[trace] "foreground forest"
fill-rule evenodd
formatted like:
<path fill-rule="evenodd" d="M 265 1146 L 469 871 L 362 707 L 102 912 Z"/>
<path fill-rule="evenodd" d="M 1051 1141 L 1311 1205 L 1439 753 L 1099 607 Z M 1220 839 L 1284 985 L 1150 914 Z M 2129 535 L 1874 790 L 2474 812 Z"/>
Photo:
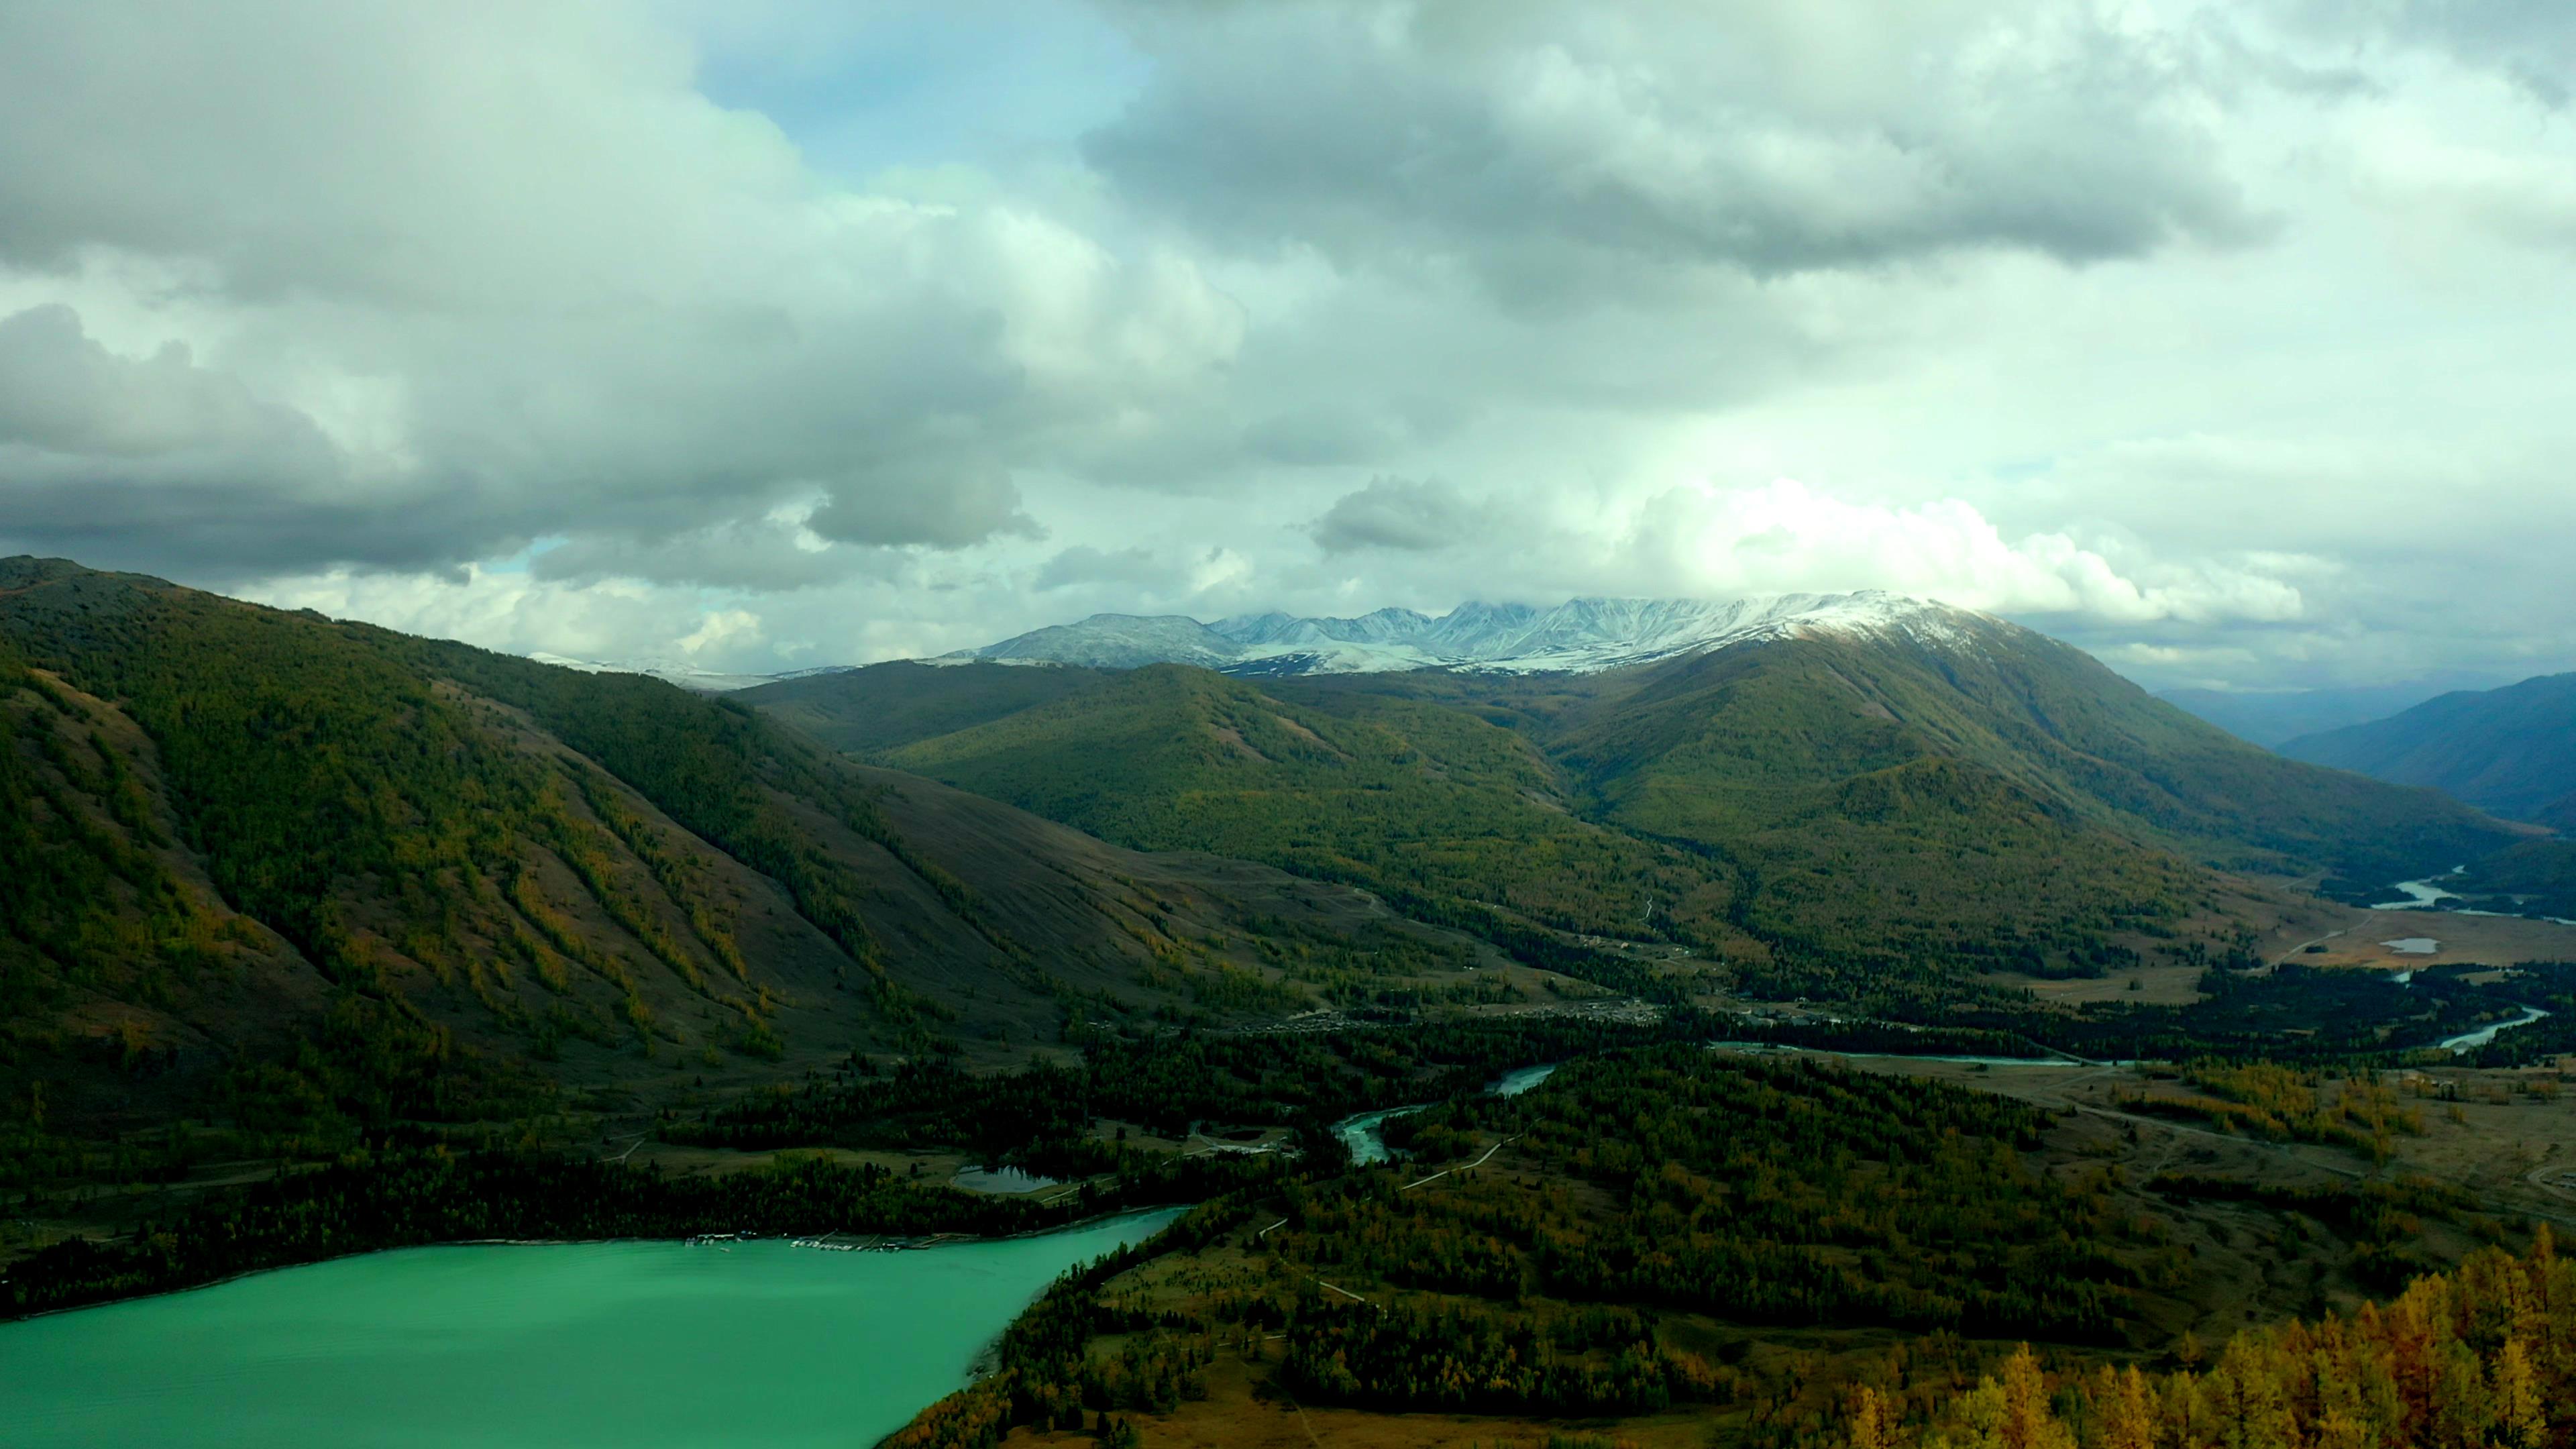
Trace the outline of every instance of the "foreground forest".
<path fill-rule="evenodd" d="M 2373 1156 L 2369 1137 L 2320 1133 L 2317 1156 L 2284 1155 L 2255 1130 L 2190 1173 L 2157 1166 L 2202 1159 L 2194 1129 L 2162 1126 L 2142 1108 L 2106 1113 L 1835 1064 L 1719 1053 L 1678 1043 L 1615 1050 L 1568 1064 L 1520 1096 L 1468 1090 L 1383 1124 L 1391 1163 L 1244 1182 L 1150 1245 L 1067 1278 L 1004 1338 L 997 1373 L 928 1411 L 896 1441 L 913 1447 L 1072 1442 L 1301 1443 L 1310 1434 L 1415 1443 L 1516 1443 L 1576 1432 L 1600 1443 L 1814 1445 L 2558 1444 L 2497 1404 L 2541 1403 L 2567 1382 L 2567 1286 L 2543 1218 L 2497 1212 L 2477 1193 Z M 2213 1067 L 2168 1101 L 2242 1105 L 2423 1135 L 2422 1112 L 2373 1078 Z M 2521 1108 L 2544 1136 L 2569 1125 L 2553 1094 Z M 2119 1438 L 2123 1412 L 2162 1426 L 2145 1438 Z"/>
<path fill-rule="evenodd" d="M 2479 1253 L 2453 1272 L 2419 1278 L 2391 1303 L 2312 1323 L 2297 1321 L 2232 1337 L 2205 1367 L 2153 1373 L 2102 1366 L 2050 1375 L 2025 1347 L 1968 1393 L 1924 1393 L 1865 1385 L 1855 1390 L 1848 1440 L 1853 1449 L 1987 1449 L 2240 1449 L 2244 1446 L 2499 1446 L 2503 1449 L 2547 1449 L 2576 1436 L 2576 1261 L 2562 1256 L 2545 1227 L 2527 1254 Z"/>

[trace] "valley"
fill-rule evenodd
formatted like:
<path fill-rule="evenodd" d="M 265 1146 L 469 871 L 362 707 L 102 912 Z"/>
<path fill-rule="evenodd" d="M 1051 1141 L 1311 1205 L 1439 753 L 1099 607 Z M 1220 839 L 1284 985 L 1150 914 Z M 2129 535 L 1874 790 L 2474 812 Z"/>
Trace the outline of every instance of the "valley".
<path fill-rule="evenodd" d="M 2565 1083 L 2576 1027 L 2576 928 L 2527 917 L 2381 908 L 2399 883 L 2547 889 L 2560 841 L 2429 793 L 2274 757 L 2179 714 L 2066 646 L 1984 615 L 1877 599 L 1727 611 L 1485 616 L 1484 668 L 1389 669 L 955 661 L 812 672 L 717 696 L 626 673 L 573 670 L 42 560 L 0 563 L 0 887 L 10 907 L 0 945 L 0 1292 L 13 1315 L 79 1307 L 366 1252 L 464 1240 L 669 1239 L 710 1232 L 833 1242 L 1004 1240 L 1194 1203 L 1154 1242 L 1058 1282 L 995 1345 L 990 1373 L 912 1419 L 895 1443 L 1515 1442 L 1567 1430 L 1646 1443 L 1827 1444 L 1864 1387 L 1926 1425 L 2029 1341 L 2057 1372 L 2195 1366 L 2244 1329 L 2340 1312 L 2575 1222 Z M 1315 620 L 1236 629 L 1286 648 Z"/>
<path fill-rule="evenodd" d="M 2360 1077 L 2343 1089 L 2384 1101 L 2399 1126 L 2387 1159 L 2197 1127 L 2154 1106 L 2196 1097 L 2175 1073 L 2074 1066 L 1992 1067 L 1864 1057 L 1792 1063 L 1710 1054 L 1666 1066 L 1713 1085 L 1753 1078 L 1788 1093 L 1847 1090 L 1835 1118 L 1847 1126 L 1895 1104 L 1852 1072 L 1922 1083 L 1923 1101 L 1957 1104 L 2000 1097 L 2035 1109 L 2007 1160 L 1980 1170 L 1980 1182 L 2021 1180 L 2090 1207 L 2101 1243 L 2078 1236 L 2076 1250 L 2112 1283 L 2118 1331 L 2101 1338 L 2069 1326 L 1924 1336 L 1868 1326 L 1869 1312 L 1836 1311 L 1831 1328 L 1735 1297 L 1715 1313 L 1686 1290 L 1697 1218 L 1658 1219 L 1653 1285 L 1599 1296 L 1551 1214 L 1573 1208 L 1595 1236 L 1614 1231 L 1622 1211 L 1667 1212 L 1759 1158 L 1742 1143 L 1707 1168 L 1663 1135 L 1641 1170 L 1616 1156 L 1622 1130 L 1569 1159 L 1549 1143 L 1558 1122 L 1601 1122 L 1589 1097 L 1551 1103 L 1551 1093 L 1599 1093 L 1605 1084 L 1570 1067 L 1511 1103 L 1468 1097 L 1386 1124 L 1408 1154 L 1332 1194 L 1241 1201 L 1232 1228 L 1098 1284 L 1102 1328 L 1088 1350 L 1110 1386 L 1141 1355 L 1191 1365 L 1170 1391 L 1112 1398 L 1149 1444 L 1384 1442 L 1427 1444 L 1541 1442 L 1569 1432 L 1628 1443 L 1797 1442 L 1829 1434 L 1856 1386 L 1872 1385 L 1919 1404 L 1970 1387 L 2025 1339 L 2040 1341 L 2052 1371 L 2081 1375 L 2089 1365 L 2203 1366 L 2243 1327 L 2347 1310 L 2546 1221 L 2576 1222 L 2576 1192 L 2554 1185 L 2576 1121 L 2554 1075 L 2442 1070 Z M 1885 1281 L 1870 1235 L 1907 1229 L 1843 1227 L 1822 1207 L 1827 1263 L 1870 1263 L 1865 1281 Z M 1475 1359 L 1486 1334 L 1526 1336 L 1517 1362 L 1552 1367 L 1520 1388 Z M 1876 1183 L 1846 1206 L 1908 1202 L 1914 1231 L 1934 1232 L 1931 1206 Z M 1739 1211 L 1799 1193 L 1795 1158 Z M 1079 1443 L 1042 1423 L 1002 1442 Z M 951 1443 L 933 1414 L 902 1442 Z M 1436 1349 L 1390 1334 L 1445 1323 Z M 1320 1331 L 1373 1337 L 1332 1338 L 1329 1361 L 1306 1339 Z M 1283 1319 L 1258 1306 L 1273 1299 L 1297 1305 Z"/>

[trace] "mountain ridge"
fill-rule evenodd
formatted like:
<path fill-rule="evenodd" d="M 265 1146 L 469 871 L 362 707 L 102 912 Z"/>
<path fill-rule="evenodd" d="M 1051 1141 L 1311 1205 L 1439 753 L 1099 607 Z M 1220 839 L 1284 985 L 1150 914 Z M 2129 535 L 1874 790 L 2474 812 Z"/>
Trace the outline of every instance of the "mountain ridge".
<path fill-rule="evenodd" d="M 2561 825 L 2576 817 L 2576 672 L 2537 676 L 2493 690 L 2450 692 L 2384 719 L 2292 739 L 2279 746 L 2284 755 L 2401 784 L 2439 789 L 2464 802 L 2511 817 Z"/>
<path fill-rule="evenodd" d="M 2288 740 L 2385 719 L 2449 691 L 2491 689 L 2511 680 L 2475 671 L 2449 670 L 2404 681 L 2378 685 L 2230 691 L 2201 688 L 2173 688 L 2156 691 L 2158 698 L 2255 744 L 2277 751 Z"/>
<path fill-rule="evenodd" d="M 1276 611 L 1203 623 L 1191 617 L 1100 614 L 940 657 L 940 662 L 1052 663 L 1117 669 L 1172 662 L 1261 677 L 1438 669 L 1491 673 L 1593 673 L 1805 632 L 1894 633 L 1958 648 L 1970 637 L 1962 624 L 1987 616 L 1935 602 L 1870 590 L 1840 594 L 1784 594 L 1733 599 L 1577 597 L 1551 607 L 1469 601 L 1440 616 L 1391 607 L 1353 618 L 1296 616 Z"/>
<path fill-rule="evenodd" d="M 2075 647 L 1996 618 L 1945 610 L 1926 629 L 1785 627 L 1627 667 L 1583 672 L 1349 671 L 1250 677 L 1175 663 L 1066 680 L 1043 701 L 1017 708 L 993 686 L 1013 673 L 987 660 L 961 667 L 994 671 L 971 688 L 934 670 L 846 675 L 812 685 L 848 717 L 897 713 L 909 689 L 935 692 L 953 731 L 885 738 L 883 759 L 1131 844 L 1193 845 L 1495 910 L 1591 934 L 1663 934 L 1740 964 L 1777 993 L 1867 991 L 1874 975 L 1955 982 L 1979 969 L 2090 972 L 2162 947 L 2234 889 L 2205 869 L 2387 883 L 2519 840 L 2511 829 L 2439 796 L 2281 759 L 2154 699 Z M 1578 900 L 1492 890 L 1549 836 L 1534 810 L 1556 811 L 1594 833 L 1547 846 L 1596 881 Z M 1638 871 L 1618 858 L 1622 838 L 1681 853 L 1649 910 L 1623 894 Z M 1443 874 L 1469 845 L 1446 821 L 1470 819 L 1500 851 L 1467 883 Z M 1517 647 L 1534 621 L 1526 612 L 1489 621 L 1497 650 Z M 1308 622 L 1270 616 L 1235 625 L 1246 635 L 1295 638 Z M 1391 822 L 1364 842 L 1345 839 L 1359 819 Z M 1453 792 L 1479 775 L 1493 787 L 1471 804 Z M 1364 627 L 1419 628 L 1414 619 L 1377 617 Z"/>
<path fill-rule="evenodd" d="M 797 1078 L 871 1052 L 1019 1060 L 1078 1011 L 1091 1019 L 1213 1023 L 1306 1010 L 1320 995 L 1279 977 L 1263 947 L 1386 938 L 1427 962 L 1473 960 L 1471 942 L 1398 920 L 1363 894 L 1234 860 L 1131 852 L 980 796 L 847 760 L 743 707 L 632 674 L 592 674 L 51 560 L 0 559 L 0 1148 L 78 1163 L 77 1139 L 219 1114 L 259 1151 L 333 1152 L 394 1120 L 467 1121 L 545 1114 L 578 1100 L 669 1106 Z M 1394 978 L 1361 967 L 1345 985 L 1371 991 Z"/>

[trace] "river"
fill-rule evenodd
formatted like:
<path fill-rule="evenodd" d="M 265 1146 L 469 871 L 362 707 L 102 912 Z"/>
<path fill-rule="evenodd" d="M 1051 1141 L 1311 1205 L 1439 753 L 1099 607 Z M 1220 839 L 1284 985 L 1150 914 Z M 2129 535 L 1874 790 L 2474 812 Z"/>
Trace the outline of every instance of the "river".
<path fill-rule="evenodd" d="M 1364 1166 L 1388 1161 L 1390 1154 L 1379 1131 L 1384 1121 L 1423 1110 L 1427 1104 L 1414 1104 L 1355 1115 L 1335 1123 L 1331 1129 L 1347 1148 L 1354 1164 Z M 1550 1063 L 1515 1069 L 1487 1085 L 1486 1091 L 1501 1097 L 1519 1096 L 1541 1084 L 1557 1071 L 1561 1063 Z"/>
<path fill-rule="evenodd" d="M 411 1449 L 470 1444 L 486 1449 L 685 1449 L 869 1445 L 966 1381 L 975 1357 L 1063 1270 L 1148 1236 L 1179 1215 L 1179 1209 L 1131 1215 L 1049 1235 L 891 1253 L 810 1251 L 773 1240 L 693 1247 L 671 1242 L 432 1247 L 378 1253 L 247 1277 L 211 1287 L 0 1325 L 0 1444 L 15 1449 L 133 1444 L 168 1449 Z"/>
<path fill-rule="evenodd" d="M 2442 887 L 2438 881 L 2463 874 L 2466 866 L 2460 866 L 2439 877 L 2397 883 L 2396 888 L 2406 899 L 2390 902 L 2376 903 L 2369 908 L 2376 910 L 2434 910 L 2442 899 L 2460 899 L 2457 893 Z"/>
<path fill-rule="evenodd" d="M 2445 1039 L 2436 1044 L 2439 1049 L 2455 1052 L 2462 1052 L 2486 1046 L 2501 1032 L 2532 1024 L 2551 1015 L 2548 1010 L 2523 1005 L 2517 1018 L 2493 1023 L 2467 1033 Z"/>

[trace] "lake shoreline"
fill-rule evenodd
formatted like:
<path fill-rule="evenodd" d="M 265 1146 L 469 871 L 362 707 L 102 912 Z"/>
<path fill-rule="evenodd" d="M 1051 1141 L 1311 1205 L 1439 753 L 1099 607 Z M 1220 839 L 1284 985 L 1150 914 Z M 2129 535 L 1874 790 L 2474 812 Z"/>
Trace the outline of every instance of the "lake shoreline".
<path fill-rule="evenodd" d="M 632 1235 L 585 1237 L 503 1237 L 461 1238 L 354 1248 L 348 1252 L 248 1269 L 209 1280 L 0 1317 L 0 1327 L 57 1316 L 181 1296 L 278 1273 L 383 1254 L 428 1249 L 487 1247 L 554 1247 L 599 1246 L 629 1243 L 684 1244 L 707 1233 L 672 1235 Z M 931 1251 L 938 1248 L 1030 1240 L 1081 1231 L 1127 1217 L 1170 1211 L 1187 1212 L 1196 1203 L 1163 1203 L 1113 1209 L 1054 1226 L 1000 1234 L 950 1233 L 935 1245 L 886 1251 Z M 775 1243 L 816 1234 L 755 1234 L 734 1241 Z"/>

